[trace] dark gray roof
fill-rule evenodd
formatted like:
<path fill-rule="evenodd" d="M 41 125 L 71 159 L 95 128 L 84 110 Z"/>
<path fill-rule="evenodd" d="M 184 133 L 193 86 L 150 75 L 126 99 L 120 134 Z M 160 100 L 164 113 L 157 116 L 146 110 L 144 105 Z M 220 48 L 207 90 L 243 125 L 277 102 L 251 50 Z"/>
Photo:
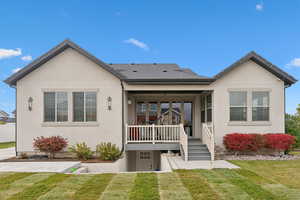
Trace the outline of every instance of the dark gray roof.
<path fill-rule="evenodd" d="M 253 51 L 251 51 L 243 57 L 213 77 L 216 79 L 218 79 L 220 78 L 237 67 L 246 62 L 250 60 L 251 60 L 268 71 L 276 76 L 280 79 L 285 82 L 286 85 L 291 85 L 297 82 L 297 80 L 292 76 L 282 70 L 278 67 L 274 65 L 270 62 L 265 59 Z"/>
<path fill-rule="evenodd" d="M 9 77 L 4 82 L 12 86 L 14 86 L 18 80 L 22 79 L 25 76 L 45 63 L 52 58 L 68 48 L 72 48 L 81 54 L 87 57 L 97 64 L 120 79 L 130 84 L 203 84 L 207 85 L 223 76 L 236 67 L 250 60 L 255 62 L 285 82 L 286 85 L 290 85 L 296 82 L 297 80 L 260 56 L 253 52 L 251 52 L 212 78 L 199 75 L 189 69 L 181 68 L 176 64 L 163 64 L 159 63 L 147 64 L 106 64 L 77 45 L 70 40 L 66 40 L 61 43 L 20 70 Z"/>
<path fill-rule="evenodd" d="M 132 80 L 145 79 L 143 80 L 152 79 L 204 79 L 209 79 L 208 77 L 200 76 L 194 72 L 189 69 L 181 68 L 176 64 L 164 64 L 160 63 L 146 64 L 137 64 L 133 63 L 135 64 L 109 64 L 109 66 L 120 73 L 124 76 L 125 76 L 127 80 Z"/>

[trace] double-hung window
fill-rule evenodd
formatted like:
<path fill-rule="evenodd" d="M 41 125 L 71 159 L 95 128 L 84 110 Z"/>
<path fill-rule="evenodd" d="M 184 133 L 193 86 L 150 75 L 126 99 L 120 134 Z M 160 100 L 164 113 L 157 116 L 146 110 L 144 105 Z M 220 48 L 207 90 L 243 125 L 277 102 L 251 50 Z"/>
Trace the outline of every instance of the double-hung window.
<path fill-rule="evenodd" d="M 256 91 L 252 92 L 252 121 L 269 121 L 269 92 L 263 91 Z"/>
<path fill-rule="evenodd" d="M 68 121 L 68 96 L 67 92 L 44 92 L 44 122 L 64 122 Z"/>
<path fill-rule="evenodd" d="M 97 120 L 97 93 L 95 92 L 73 92 L 73 121 L 76 122 L 96 122 Z"/>
<path fill-rule="evenodd" d="M 247 121 L 247 91 L 231 91 L 230 94 L 230 121 Z"/>

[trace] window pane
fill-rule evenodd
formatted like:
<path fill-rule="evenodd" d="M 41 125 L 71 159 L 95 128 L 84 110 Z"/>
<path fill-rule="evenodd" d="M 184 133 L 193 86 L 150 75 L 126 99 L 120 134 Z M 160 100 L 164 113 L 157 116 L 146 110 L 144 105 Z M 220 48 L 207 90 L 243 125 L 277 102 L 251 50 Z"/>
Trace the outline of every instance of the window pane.
<path fill-rule="evenodd" d="M 201 111 L 201 122 L 204 123 L 205 121 L 205 110 L 203 111 Z"/>
<path fill-rule="evenodd" d="M 269 121 L 269 108 L 267 107 L 253 107 L 252 110 L 252 120 L 255 121 Z"/>
<path fill-rule="evenodd" d="M 83 122 L 84 120 L 84 93 L 82 92 L 73 92 L 73 121 L 76 122 Z"/>
<path fill-rule="evenodd" d="M 97 101 L 96 92 L 86 92 L 85 94 L 86 102 L 85 100 L 86 106 L 86 121 L 97 121 L 97 103 L 96 103 Z"/>
<path fill-rule="evenodd" d="M 247 108 L 245 107 L 231 107 L 230 110 L 230 121 L 246 121 L 247 119 Z"/>
<path fill-rule="evenodd" d="M 186 132 L 188 136 L 192 136 L 193 135 L 192 130 L 192 102 L 184 102 L 184 126 L 185 132 Z"/>
<path fill-rule="evenodd" d="M 140 125 L 146 124 L 146 112 L 147 104 L 139 102 L 137 104 L 137 124 Z"/>
<path fill-rule="evenodd" d="M 157 123 L 157 116 L 158 106 L 156 102 L 152 102 L 150 103 L 149 104 L 149 124 Z"/>
<path fill-rule="evenodd" d="M 67 92 L 57 92 L 57 121 L 59 122 L 68 121 L 68 101 Z"/>
<path fill-rule="evenodd" d="M 163 102 L 162 104 L 161 102 L 161 111 L 160 124 L 166 125 L 170 124 L 169 115 L 169 103 L 167 103 Z"/>
<path fill-rule="evenodd" d="M 235 92 L 230 92 L 230 106 L 237 106 L 244 107 L 248 104 L 246 103 L 247 101 L 247 92 L 243 91 L 233 91 Z"/>
<path fill-rule="evenodd" d="M 44 95 L 44 121 L 47 122 L 54 122 L 55 120 L 55 92 L 45 92 Z"/>
<path fill-rule="evenodd" d="M 181 122 L 181 103 L 177 103 L 173 102 L 172 105 L 172 124 L 180 124 Z"/>
<path fill-rule="evenodd" d="M 252 95 L 252 106 L 255 107 L 269 107 L 269 92 L 253 92 Z"/>
<path fill-rule="evenodd" d="M 207 109 L 207 122 L 211 122 L 212 120 L 212 109 L 210 108 L 211 109 Z"/>
<path fill-rule="evenodd" d="M 212 106 L 212 96 L 210 95 L 209 94 L 206 98 L 207 104 L 207 108 L 211 108 Z"/>

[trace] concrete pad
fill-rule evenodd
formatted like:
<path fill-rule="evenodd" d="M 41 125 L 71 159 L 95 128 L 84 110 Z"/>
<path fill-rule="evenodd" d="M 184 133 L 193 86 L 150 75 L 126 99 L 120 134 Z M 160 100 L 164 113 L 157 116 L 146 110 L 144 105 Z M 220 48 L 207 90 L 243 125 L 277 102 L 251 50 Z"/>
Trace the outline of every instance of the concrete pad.
<path fill-rule="evenodd" d="M 0 172 L 48 172 L 63 173 L 67 172 L 70 168 L 77 168 L 80 166 L 80 162 L 0 162 Z"/>
<path fill-rule="evenodd" d="M 15 156 L 16 155 L 15 151 L 15 147 L 10 148 L 0 149 L 0 160 L 2 160 L 10 158 Z"/>
<path fill-rule="evenodd" d="M 235 165 L 224 160 L 219 160 L 213 161 L 213 162 L 208 160 L 192 161 L 185 161 L 181 159 L 183 158 L 176 156 L 171 156 L 169 157 L 168 157 L 170 165 L 171 165 L 172 169 L 176 170 L 177 169 L 211 169 L 215 168 L 234 169 L 238 169 L 239 167 Z"/>

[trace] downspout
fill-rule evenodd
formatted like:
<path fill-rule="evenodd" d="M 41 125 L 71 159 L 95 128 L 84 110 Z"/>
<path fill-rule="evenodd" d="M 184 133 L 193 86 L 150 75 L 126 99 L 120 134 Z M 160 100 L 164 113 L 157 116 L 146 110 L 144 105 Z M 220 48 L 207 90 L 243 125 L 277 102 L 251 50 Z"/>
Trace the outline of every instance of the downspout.
<path fill-rule="evenodd" d="M 124 87 L 123 82 L 124 81 L 120 80 L 122 91 L 121 95 L 122 93 L 122 144 L 121 155 L 124 151 L 124 134 L 125 130 L 124 125 L 125 127 L 124 120 Z"/>

